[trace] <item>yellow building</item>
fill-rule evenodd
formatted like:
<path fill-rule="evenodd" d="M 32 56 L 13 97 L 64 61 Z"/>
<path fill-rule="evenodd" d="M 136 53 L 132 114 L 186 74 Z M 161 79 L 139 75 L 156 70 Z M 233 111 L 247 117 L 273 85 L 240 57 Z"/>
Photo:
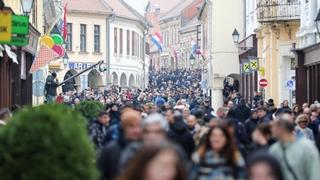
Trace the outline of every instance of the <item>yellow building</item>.
<path fill-rule="evenodd" d="M 291 51 L 298 41 L 296 34 L 300 25 L 300 2 L 298 1 L 284 2 L 280 0 L 272 1 L 272 3 L 262 0 L 257 0 L 257 14 L 260 25 L 256 31 L 258 42 L 258 54 L 260 70 L 259 80 L 260 79 L 264 78 L 268 80 L 268 86 L 264 89 L 260 89 L 265 92 L 264 94 L 265 100 L 272 98 L 277 106 L 284 100 L 289 100 L 290 103 L 295 103 L 295 91 L 286 86 L 286 81 L 295 79 L 295 54 Z"/>

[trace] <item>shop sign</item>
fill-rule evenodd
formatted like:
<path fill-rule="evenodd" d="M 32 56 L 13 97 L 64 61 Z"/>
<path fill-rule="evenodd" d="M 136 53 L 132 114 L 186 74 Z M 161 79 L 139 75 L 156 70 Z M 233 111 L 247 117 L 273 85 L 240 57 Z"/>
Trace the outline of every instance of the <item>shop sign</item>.
<path fill-rule="evenodd" d="M 254 71 L 258 70 L 258 60 L 254 59 L 256 60 L 250 60 L 250 68 L 253 72 Z"/>
<path fill-rule="evenodd" d="M 250 64 L 248 63 L 244 63 L 243 65 L 243 69 L 245 73 L 249 73 L 250 71 Z"/>
<path fill-rule="evenodd" d="M 28 16 L 18 15 L 12 15 L 12 34 L 18 34 L 25 35 L 29 34 L 29 18 Z"/>
<path fill-rule="evenodd" d="M 84 70 L 91 67 L 93 64 L 89 63 L 81 63 L 69 62 L 69 69 L 78 70 Z"/>
<path fill-rule="evenodd" d="M 11 35 L 12 19 L 11 14 L 8 12 L 0 12 L 0 41 L 10 41 L 11 39 Z"/>
<path fill-rule="evenodd" d="M 11 41 L 0 41 L 0 44 L 5 44 L 19 46 L 24 46 L 28 44 L 29 43 L 29 39 L 28 37 L 23 35 L 24 36 L 13 36 L 11 37 Z"/>
<path fill-rule="evenodd" d="M 29 18 L 28 16 L 18 15 L 12 15 L 9 13 L 0 13 L 0 20 L 1 18 L 0 25 L 0 44 L 14 45 L 17 46 L 24 46 L 28 44 L 29 42 L 28 33 L 29 35 Z"/>

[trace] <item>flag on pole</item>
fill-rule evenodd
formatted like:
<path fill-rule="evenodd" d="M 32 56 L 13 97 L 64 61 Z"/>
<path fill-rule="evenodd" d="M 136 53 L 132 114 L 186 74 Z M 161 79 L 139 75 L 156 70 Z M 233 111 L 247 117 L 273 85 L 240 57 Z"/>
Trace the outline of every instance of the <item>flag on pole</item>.
<path fill-rule="evenodd" d="M 163 49 L 162 48 L 163 37 L 159 34 L 161 33 L 156 32 L 153 36 L 151 40 L 152 40 L 152 41 L 158 48 L 161 53 Z"/>
<path fill-rule="evenodd" d="M 63 24 L 62 35 L 64 40 L 66 41 L 67 39 L 67 30 L 68 32 L 67 27 L 67 18 L 66 20 L 67 12 L 67 4 L 65 4 L 64 11 Z"/>
<path fill-rule="evenodd" d="M 33 63 L 30 70 L 30 73 L 33 73 L 49 63 L 49 62 L 58 57 L 60 56 L 54 51 L 52 49 L 45 45 L 41 45 L 40 49 L 37 54 Z"/>

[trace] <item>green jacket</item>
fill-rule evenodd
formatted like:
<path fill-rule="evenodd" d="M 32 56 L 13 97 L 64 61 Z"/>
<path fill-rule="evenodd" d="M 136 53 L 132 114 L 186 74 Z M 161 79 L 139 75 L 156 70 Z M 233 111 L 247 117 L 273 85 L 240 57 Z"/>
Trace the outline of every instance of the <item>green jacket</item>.
<path fill-rule="evenodd" d="M 304 138 L 301 138 L 289 143 L 284 145 L 286 157 L 287 161 L 297 178 L 297 180 L 319 180 L 320 176 L 320 160 L 319 153 L 314 143 Z M 295 180 L 293 173 L 289 169 L 284 157 L 284 151 L 280 142 L 276 142 L 270 149 L 270 153 L 276 157 L 280 162 L 284 176 L 286 180 Z"/>

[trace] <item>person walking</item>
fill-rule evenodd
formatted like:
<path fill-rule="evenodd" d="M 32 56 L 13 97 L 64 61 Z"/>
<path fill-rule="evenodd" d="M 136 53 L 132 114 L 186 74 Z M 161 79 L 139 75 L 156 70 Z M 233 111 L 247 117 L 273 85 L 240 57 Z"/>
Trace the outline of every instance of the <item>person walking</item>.
<path fill-rule="evenodd" d="M 98 167 L 104 179 L 111 180 L 115 179 L 118 174 L 119 170 L 119 165 L 121 154 L 125 148 L 133 142 L 140 140 L 141 136 L 141 114 L 138 112 L 130 108 L 122 110 L 121 119 L 121 126 L 122 132 L 120 136 L 117 140 L 111 142 L 104 146 L 99 156 L 97 161 Z"/>
<path fill-rule="evenodd" d="M 283 173 L 286 180 L 318 180 L 320 176 L 320 159 L 318 150 L 312 142 L 303 138 L 298 138 L 292 133 L 294 130 L 294 124 L 292 115 L 286 113 L 282 113 L 276 117 L 275 122 L 273 126 L 272 131 L 274 135 L 278 140 L 278 142 L 271 146 L 269 152 L 273 155 L 280 161 Z"/>
<path fill-rule="evenodd" d="M 194 168 L 191 179 L 198 180 L 228 179 L 237 179 L 237 180 L 245 178 L 245 174 L 244 170 L 245 164 L 240 152 L 238 150 L 235 145 L 235 141 L 233 137 L 224 126 L 219 125 L 210 129 L 207 135 L 206 140 L 193 155 L 192 159 L 194 163 Z"/>
<path fill-rule="evenodd" d="M 55 102 L 57 94 L 57 89 L 59 82 L 57 78 L 56 80 L 57 75 L 54 71 L 52 74 L 47 77 L 45 85 L 45 95 L 47 103 L 51 103 Z"/>
<path fill-rule="evenodd" d="M 93 120 L 89 125 L 88 130 L 89 128 L 89 136 L 91 140 L 95 145 L 96 149 L 101 149 L 104 145 L 107 142 L 104 142 L 106 136 L 108 131 L 110 119 L 109 114 L 108 112 L 100 112 L 97 119 Z"/>
<path fill-rule="evenodd" d="M 12 115 L 9 109 L 7 108 L 1 108 L 0 111 L 0 127 L 3 126 L 7 125 L 8 121 L 12 116 Z"/>
<path fill-rule="evenodd" d="M 312 130 L 306 126 L 309 124 L 309 120 L 307 116 L 302 114 L 296 118 L 296 124 L 297 124 L 295 128 L 294 132 L 297 138 L 306 138 L 312 141 L 315 141 L 315 138 Z"/>

